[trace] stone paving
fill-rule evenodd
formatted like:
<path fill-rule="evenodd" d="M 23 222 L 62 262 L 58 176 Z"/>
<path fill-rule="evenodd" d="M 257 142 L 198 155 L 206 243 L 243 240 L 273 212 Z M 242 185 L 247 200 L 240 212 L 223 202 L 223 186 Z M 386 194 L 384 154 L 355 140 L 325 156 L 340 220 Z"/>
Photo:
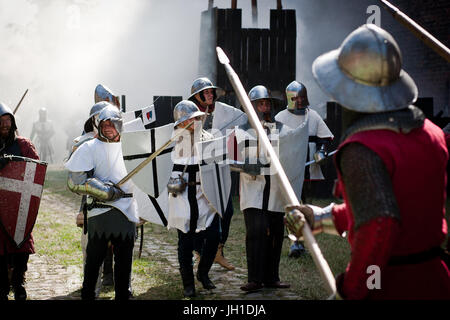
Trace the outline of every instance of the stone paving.
<path fill-rule="evenodd" d="M 82 281 L 82 271 L 81 266 L 64 266 L 56 264 L 48 257 L 36 253 L 30 256 L 28 267 L 26 287 L 29 300 L 65 300 L 80 299 L 80 292 Z M 294 300 L 299 298 L 288 289 L 266 289 L 253 293 L 244 293 L 239 287 L 246 282 L 247 274 L 247 269 L 237 268 L 232 271 L 227 271 L 218 264 L 214 264 L 210 272 L 210 278 L 218 288 L 211 291 L 204 290 L 200 283 L 196 281 L 197 292 L 202 295 L 205 300 L 221 299 L 228 300 Z M 175 246 L 166 244 L 160 239 L 146 233 L 143 248 L 142 256 L 164 257 L 168 260 L 167 272 L 178 273 L 179 266 Z M 41 207 L 57 210 L 73 224 L 75 213 L 78 209 L 78 203 L 68 203 L 67 199 L 57 195 L 44 192 Z M 138 250 L 138 243 L 134 249 Z M 12 298 L 12 292 L 9 297 Z"/>

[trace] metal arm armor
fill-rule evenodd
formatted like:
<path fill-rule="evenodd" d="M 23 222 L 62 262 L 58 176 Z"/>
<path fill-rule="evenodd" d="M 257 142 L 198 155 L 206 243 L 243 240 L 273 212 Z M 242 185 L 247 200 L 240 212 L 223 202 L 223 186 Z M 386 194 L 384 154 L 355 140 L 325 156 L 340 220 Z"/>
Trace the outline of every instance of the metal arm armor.
<path fill-rule="evenodd" d="M 87 172 L 69 172 L 67 184 L 69 190 L 80 195 L 88 195 L 93 197 L 101 201 L 112 201 L 121 198 L 124 194 L 120 189 L 116 187 L 111 183 L 107 182 L 107 183 L 101 181 L 96 178 L 88 178 Z"/>

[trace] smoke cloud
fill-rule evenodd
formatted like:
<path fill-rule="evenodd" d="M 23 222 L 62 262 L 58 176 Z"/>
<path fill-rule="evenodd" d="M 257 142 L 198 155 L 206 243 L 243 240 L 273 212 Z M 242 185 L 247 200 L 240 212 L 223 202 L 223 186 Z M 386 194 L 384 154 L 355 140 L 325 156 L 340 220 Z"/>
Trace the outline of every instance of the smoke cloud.
<path fill-rule="evenodd" d="M 101 82 L 118 95 L 126 95 L 127 110 L 134 110 L 151 104 L 154 95 L 188 96 L 192 81 L 199 76 L 198 69 L 200 22 L 201 12 L 208 8 L 208 0 L 170 0 L 164 1 L 148 0 L 0 0 L 0 99 L 13 109 L 26 89 L 29 91 L 16 115 L 20 134 L 29 138 L 33 122 L 38 121 L 38 109 L 45 107 L 57 133 L 52 142 L 56 151 L 55 162 L 60 162 L 67 156 L 66 141 L 75 132 L 80 134 L 90 108 L 94 103 L 94 87 Z M 297 14 L 297 80 L 303 82 L 308 88 L 311 102 L 324 117 L 323 105 L 328 99 L 316 84 L 311 73 L 311 64 L 318 55 L 339 46 L 346 35 L 358 26 L 366 22 L 368 1 L 340 1 L 338 6 L 334 0 L 283 0 L 283 9 L 295 9 Z M 243 28 L 269 28 L 270 9 L 276 9 L 276 0 L 258 0 L 258 21 L 256 27 L 252 21 L 251 1 L 239 0 L 237 8 L 242 8 Z M 230 8 L 231 0 L 214 1 L 214 6 L 221 8 Z"/>

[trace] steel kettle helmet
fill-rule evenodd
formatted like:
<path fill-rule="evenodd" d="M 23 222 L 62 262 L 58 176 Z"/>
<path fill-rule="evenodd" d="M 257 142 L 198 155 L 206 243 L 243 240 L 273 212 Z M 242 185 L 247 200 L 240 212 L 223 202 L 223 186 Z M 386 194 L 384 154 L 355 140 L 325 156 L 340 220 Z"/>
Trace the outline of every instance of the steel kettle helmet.
<path fill-rule="evenodd" d="M 205 115 L 205 113 L 199 110 L 199 109 L 195 103 L 191 101 L 187 100 L 181 100 L 175 107 L 173 111 L 173 115 L 175 123 L 174 122 L 174 127 L 185 121 L 196 117 Z"/>
<path fill-rule="evenodd" d="M 193 83 L 191 87 L 190 95 L 187 100 L 192 100 L 195 96 L 196 94 L 201 93 L 201 91 L 208 89 L 214 89 L 214 101 L 215 101 L 224 94 L 224 93 L 223 89 L 213 85 L 212 81 L 209 78 L 205 77 L 200 77 L 202 78 L 197 78 Z"/>
<path fill-rule="evenodd" d="M 317 82 L 326 93 L 345 108 L 358 112 L 372 113 L 396 110 L 406 108 L 417 99 L 418 91 L 413 79 L 402 69 L 402 59 L 400 50 L 397 43 L 389 33 L 373 24 L 365 24 L 352 32 L 346 37 L 339 48 L 324 54 L 315 59 L 312 66 L 312 72 Z"/>

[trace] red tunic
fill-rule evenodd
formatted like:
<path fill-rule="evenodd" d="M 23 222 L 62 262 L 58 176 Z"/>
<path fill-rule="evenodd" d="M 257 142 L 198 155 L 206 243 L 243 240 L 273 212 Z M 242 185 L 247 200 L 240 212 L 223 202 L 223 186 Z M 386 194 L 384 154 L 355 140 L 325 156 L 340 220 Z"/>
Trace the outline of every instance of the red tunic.
<path fill-rule="evenodd" d="M 334 207 L 333 212 L 336 227 L 339 232 L 348 231 L 348 238 L 352 251 L 352 258 L 348 265 L 340 290 L 346 298 L 363 299 L 450 299 L 450 273 L 443 261 L 438 257 L 421 263 L 395 266 L 388 265 L 389 258 L 393 256 L 404 256 L 426 251 L 443 243 L 447 230 L 445 218 L 446 180 L 446 167 L 448 156 L 444 135 L 441 129 L 427 119 L 422 127 L 413 130 L 408 134 L 402 134 L 389 130 L 375 130 L 359 132 L 351 136 L 339 146 L 339 150 L 348 143 L 360 143 L 372 150 L 381 158 L 390 176 L 401 217 L 401 221 L 386 217 L 373 219 L 361 226 L 358 230 L 354 230 L 354 218 L 340 173 L 338 172 L 339 183 L 343 186 L 344 203 Z M 374 272 L 367 272 L 367 266 L 376 265 L 381 269 L 381 289 L 367 289 L 366 281 Z"/>
<path fill-rule="evenodd" d="M 3 230 L 4 229 L 0 228 L 0 255 L 3 255 L 13 253 L 23 253 L 23 252 L 31 254 L 35 253 L 34 242 L 32 234 L 31 233 L 28 240 L 24 242 L 22 246 L 18 248 Z M 14 143 L 18 143 L 20 150 L 21 154 L 16 156 L 21 156 L 39 160 L 38 154 L 34 146 L 29 139 L 18 136 Z"/>

